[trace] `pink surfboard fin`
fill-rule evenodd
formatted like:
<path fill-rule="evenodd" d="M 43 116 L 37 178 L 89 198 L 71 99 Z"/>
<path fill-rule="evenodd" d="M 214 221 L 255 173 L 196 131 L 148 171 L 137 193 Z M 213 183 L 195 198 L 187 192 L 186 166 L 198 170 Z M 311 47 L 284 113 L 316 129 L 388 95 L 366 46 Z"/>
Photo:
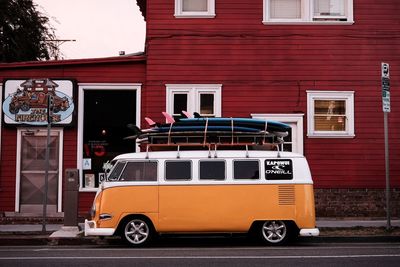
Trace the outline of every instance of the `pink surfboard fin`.
<path fill-rule="evenodd" d="M 148 126 L 154 127 L 152 126 L 156 126 L 156 122 L 155 122 L 151 119 L 147 117 L 145 117 L 145 121 L 150 125 Z"/>
<path fill-rule="evenodd" d="M 171 124 L 175 122 L 175 120 L 171 115 L 166 112 L 162 112 L 162 113 L 166 119 L 168 121 L 166 122 Z"/>
<path fill-rule="evenodd" d="M 182 112 L 186 117 L 187 118 L 192 118 L 191 114 L 190 114 L 186 111 L 183 110 Z"/>

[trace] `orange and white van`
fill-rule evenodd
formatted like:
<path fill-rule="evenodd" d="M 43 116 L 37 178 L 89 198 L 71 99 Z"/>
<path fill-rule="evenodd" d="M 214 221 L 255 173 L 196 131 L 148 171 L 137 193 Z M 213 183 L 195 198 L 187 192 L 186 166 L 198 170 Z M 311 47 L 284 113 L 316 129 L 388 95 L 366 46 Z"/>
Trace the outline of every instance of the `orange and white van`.
<path fill-rule="evenodd" d="M 115 163 L 96 195 L 91 213 L 92 219 L 85 221 L 85 236 L 106 236 L 119 235 L 132 246 L 140 246 L 150 242 L 154 234 L 175 233 L 255 233 L 267 244 L 282 244 L 292 236 L 317 236 L 320 231 L 316 228 L 313 185 L 310 172 L 305 156 L 289 152 L 246 150 L 225 150 L 217 151 L 195 150 L 193 151 L 164 151 L 123 154 L 115 158 Z"/>

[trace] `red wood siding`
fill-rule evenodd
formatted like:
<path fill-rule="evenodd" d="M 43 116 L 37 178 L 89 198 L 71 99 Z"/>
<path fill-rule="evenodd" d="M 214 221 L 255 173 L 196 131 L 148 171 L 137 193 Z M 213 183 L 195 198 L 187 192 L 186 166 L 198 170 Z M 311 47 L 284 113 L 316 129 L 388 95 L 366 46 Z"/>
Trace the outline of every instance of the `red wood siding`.
<path fill-rule="evenodd" d="M 392 186 L 400 187 L 400 139 L 399 112 L 400 97 L 398 91 L 400 80 L 400 2 L 396 0 L 381 1 L 373 0 L 354 0 L 354 25 L 263 25 L 263 0 L 216 0 L 216 17 L 212 19 L 198 19 L 174 18 L 174 0 L 148 0 L 146 16 L 147 26 L 147 68 L 144 116 L 161 119 L 160 111 L 165 110 L 166 100 L 165 83 L 213 83 L 222 84 L 222 116 L 248 116 L 252 113 L 307 113 L 306 90 L 355 91 L 355 138 L 348 139 L 326 138 L 306 138 L 307 122 L 305 115 L 304 133 L 305 153 L 310 163 L 316 186 L 320 188 L 383 188 L 385 184 L 383 129 L 383 119 L 380 83 L 380 62 L 389 62 L 391 67 L 391 97 L 392 111 L 389 115 L 391 168 Z"/>
<path fill-rule="evenodd" d="M 0 83 L 4 79 L 46 77 L 54 79 L 74 79 L 79 83 L 145 83 L 145 58 L 141 57 L 139 61 L 134 57 L 132 58 L 120 58 L 77 60 L 54 62 L 33 62 L 9 64 L 0 64 Z M 16 128 L 12 127 L 3 127 L 1 131 L 2 136 L 1 147 L 0 192 L 0 211 L 15 211 L 16 164 L 16 159 L 17 135 Z M 63 176 L 66 168 L 77 168 L 77 128 L 68 128 L 64 128 L 63 159 Z M 79 212 L 82 216 L 87 214 L 92 204 L 94 193 L 85 193 L 79 194 Z"/>

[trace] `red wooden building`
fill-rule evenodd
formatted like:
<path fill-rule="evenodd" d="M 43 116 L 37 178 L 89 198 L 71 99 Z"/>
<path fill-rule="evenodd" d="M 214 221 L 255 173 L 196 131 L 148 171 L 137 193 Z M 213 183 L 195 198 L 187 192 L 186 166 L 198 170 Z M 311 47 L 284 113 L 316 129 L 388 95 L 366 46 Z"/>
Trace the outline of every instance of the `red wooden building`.
<path fill-rule="evenodd" d="M 317 216 L 385 216 L 385 169 L 381 75 L 381 62 L 390 63 L 391 111 L 389 115 L 390 168 L 392 215 L 400 216 L 400 166 L 397 162 L 400 156 L 399 95 L 398 90 L 400 79 L 400 4 L 395 0 L 381 1 L 367 0 L 169 0 L 136 0 L 147 23 L 146 52 L 141 55 L 103 59 L 24 63 L 0 65 L 0 77 L 3 81 L 3 112 L 7 86 L 32 78 L 48 78 L 62 85 L 65 80 L 70 81 L 75 107 L 71 123 L 56 126 L 61 144 L 58 151 L 57 191 L 54 209 L 58 212 L 62 211 L 62 171 L 67 168 L 79 168 L 81 177 L 80 194 L 80 210 L 82 214 L 89 209 L 98 180 L 102 178 L 101 165 L 108 158 L 133 147 L 114 140 L 128 133 L 123 130 L 127 121 L 145 125 L 143 118 L 147 116 L 162 121 L 161 111 L 177 114 L 182 110 L 195 111 L 207 116 L 250 117 L 278 120 L 292 125 L 292 131 L 286 142 L 284 149 L 302 153 L 308 158 L 315 183 Z M 25 177 L 30 170 L 24 170 L 24 147 L 31 146 L 32 136 L 40 136 L 41 127 L 26 126 L 20 123 L 13 124 L 3 120 L 1 131 L 1 148 L 0 212 L 21 213 L 24 209 L 32 210 L 29 203 L 24 206 L 24 201 L 30 201 L 29 188 L 23 191 L 29 179 Z M 39 179 L 38 170 L 31 170 L 31 175 Z M 131 102 L 118 102 L 130 98 Z"/>

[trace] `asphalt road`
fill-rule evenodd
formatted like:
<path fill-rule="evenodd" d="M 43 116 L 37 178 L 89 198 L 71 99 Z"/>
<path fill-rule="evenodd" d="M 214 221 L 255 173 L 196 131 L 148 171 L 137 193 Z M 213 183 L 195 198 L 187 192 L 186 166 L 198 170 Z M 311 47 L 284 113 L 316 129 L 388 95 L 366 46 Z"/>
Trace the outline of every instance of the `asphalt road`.
<path fill-rule="evenodd" d="M 217 266 L 227 266 L 231 267 L 240 266 L 294 266 L 298 267 L 305 266 L 390 266 L 399 266 L 400 258 L 400 243 L 314 243 L 298 244 L 281 247 L 268 247 L 243 244 L 243 246 L 236 243 L 232 244 L 217 244 L 211 239 L 208 244 L 178 246 L 174 244 L 155 247 L 136 249 L 118 245 L 112 246 L 101 245 L 91 246 L 20 246 L 0 247 L 0 266 L 27 266 L 31 267 L 40 266 L 54 266 L 58 267 L 69 266 L 100 266 L 104 267 L 111 266 L 139 266 L 143 267 L 150 266 L 176 267 L 181 266 L 204 266 L 208 267 Z"/>

